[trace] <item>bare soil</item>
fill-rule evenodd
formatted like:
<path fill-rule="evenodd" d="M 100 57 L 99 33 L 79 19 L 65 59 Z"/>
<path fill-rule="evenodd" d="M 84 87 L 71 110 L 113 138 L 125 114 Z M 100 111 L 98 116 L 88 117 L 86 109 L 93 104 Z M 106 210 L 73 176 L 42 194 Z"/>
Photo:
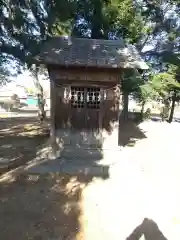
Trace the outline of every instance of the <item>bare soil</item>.
<path fill-rule="evenodd" d="M 31 160 L 35 158 L 37 152 L 45 141 L 47 141 L 48 137 L 48 123 L 43 124 L 43 126 L 39 123 L 37 119 L 33 118 L 5 118 L 0 120 L 0 172 L 1 174 L 9 170 L 18 166 L 26 163 Z"/>
<path fill-rule="evenodd" d="M 36 118 L 16 118 L 5 118 L 0 120 L 0 171 L 1 175 L 0 186 L 0 239 L 13 240 L 35 239 L 52 240 L 58 240 L 63 239 L 67 240 L 80 239 L 84 239 L 83 234 L 80 228 L 81 204 L 81 194 L 82 190 L 92 179 L 92 177 L 63 174 L 46 174 L 39 175 L 35 174 L 31 175 L 26 173 L 17 174 L 15 170 L 8 173 L 8 171 L 20 166 L 24 165 L 35 158 L 38 151 L 47 140 L 49 136 L 49 128 L 48 123 L 41 125 Z M 5 175 L 11 176 L 6 180 L 2 180 Z"/>
<path fill-rule="evenodd" d="M 63 175 L 65 176 L 51 175 L 22 175 L 0 184 L 0 239 L 12 240 L 37 239 L 57 240 L 64 239 L 62 240 L 84 239 L 81 232 L 79 219 L 81 211 L 80 203 L 81 199 L 81 190 L 88 181 L 86 177 Z"/>
<path fill-rule="evenodd" d="M 141 239 L 154 240 L 158 239 L 165 240 L 180 240 L 180 173 L 179 146 L 180 126 L 177 122 L 172 124 L 162 123 L 144 122 L 138 126 L 128 124 L 121 127 L 120 143 L 125 147 L 119 155 L 109 156 L 117 158 L 117 163 L 110 168 L 110 176 L 106 180 L 94 178 L 87 176 L 60 174 L 36 175 L 38 174 L 9 174 L 9 178 L 0 181 L 0 239 L 15 240 L 34 239 L 61 240 L 90 240 L 94 239 L 103 240 L 130 240 Z M 31 159 L 36 155 L 36 151 L 46 138 L 46 134 L 42 134 L 40 138 L 32 137 L 32 139 L 36 139 L 30 148 L 30 133 L 36 132 L 33 136 L 37 136 L 37 131 L 38 124 L 29 125 L 28 130 L 22 126 L 16 132 L 15 137 L 11 132 L 14 125 L 8 128 L 7 123 L 4 123 L 2 135 L 4 134 L 6 141 L 19 149 L 19 153 L 23 153 L 22 160 L 26 162 Z M 22 148 L 25 138 L 27 140 L 26 147 L 29 149 L 29 153 Z M 4 151 L 3 157 L 9 156 L 10 159 L 9 151 Z M 12 156 L 17 156 L 14 148 L 13 152 Z M 23 133 L 24 140 L 20 140 Z M 2 138 L 1 145 L 5 145 Z"/>

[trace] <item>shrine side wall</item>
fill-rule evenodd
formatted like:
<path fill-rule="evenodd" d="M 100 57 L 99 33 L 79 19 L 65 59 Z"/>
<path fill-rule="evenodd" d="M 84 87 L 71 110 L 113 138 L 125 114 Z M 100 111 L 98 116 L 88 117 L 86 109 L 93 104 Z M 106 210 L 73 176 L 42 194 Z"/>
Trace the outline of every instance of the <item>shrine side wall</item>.
<path fill-rule="evenodd" d="M 81 146 L 85 148 L 92 147 L 113 148 L 118 146 L 119 107 L 120 97 L 120 71 L 105 70 L 72 69 L 52 67 L 51 72 L 51 78 L 54 82 L 54 89 L 53 94 L 54 104 L 53 102 L 54 110 L 54 121 L 56 132 L 56 137 L 60 145 L 68 147 L 74 147 Z M 79 126 L 76 128 L 74 128 L 74 122 L 72 122 L 71 95 L 71 86 L 92 87 L 100 87 L 103 97 L 100 110 L 98 115 L 100 124 L 99 129 L 93 130 L 91 125 L 89 128 L 81 129 L 81 123 L 77 118 L 76 126 Z M 94 110 L 94 115 L 97 114 L 97 110 Z"/>

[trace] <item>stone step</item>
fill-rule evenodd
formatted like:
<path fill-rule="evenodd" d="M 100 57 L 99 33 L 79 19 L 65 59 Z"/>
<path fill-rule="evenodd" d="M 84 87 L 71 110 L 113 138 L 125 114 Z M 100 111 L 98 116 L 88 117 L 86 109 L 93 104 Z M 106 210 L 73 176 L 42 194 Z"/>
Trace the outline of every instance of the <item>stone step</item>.
<path fill-rule="evenodd" d="M 70 160 L 66 160 L 62 158 L 58 158 L 54 160 L 48 160 L 42 163 L 33 166 L 26 169 L 26 173 L 37 174 L 60 173 L 65 174 L 76 175 L 81 174 L 94 177 L 98 177 L 107 178 L 109 175 L 109 166 L 102 165 L 98 165 L 96 162 L 90 161 L 76 160 L 72 161 Z"/>
<path fill-rule="evenodd" d="M 92 149 L 76 148 L 66 148 L 64 149 L 63 149 L 61 153 L 61 157 L 67 159 L 71 159 L 75 160 L 82 159 L 86 161 L 90 159 L 90 160 L 92 159 L 97 160 L 101 160 L 103 157 L 103 151 L 100 149 Z"/>

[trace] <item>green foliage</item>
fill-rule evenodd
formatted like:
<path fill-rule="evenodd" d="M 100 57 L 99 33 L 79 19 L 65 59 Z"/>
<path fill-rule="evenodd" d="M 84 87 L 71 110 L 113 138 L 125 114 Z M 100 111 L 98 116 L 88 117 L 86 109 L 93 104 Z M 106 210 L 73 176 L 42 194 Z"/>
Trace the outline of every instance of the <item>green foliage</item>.
<path fill-rule="evenodd" d="M 124 69 L 123 73 L 122 74 L 122 91 L 129 92 L 127 93 L 132 93 L 138 90 L 139 88 L 143 83 L 144 82 L 142 77 L 136 69 Z"/>
<path fill-rule="evenodd" d="M 5 66 L 0 66 L 0 85 L 3 85 L 7 83 L 8 81 L 9 83 L 9 77 L 8 79 L 9 75 L 9 71 L 5 68 L 3 67 Z"/>
<path fill-rule="evenodd" d="M 28 66 L 32 65 L 34 55 L 36 55 L 39 51 L 43 40 L 47 39 L 51 35 L 56 33 L 65 33 L 67 28 L 69 29 L 68 22 L 70 25 L 70 19 L 73 19 L 73 15 L 76 9 L 76 6 L 74 1 L 63 0 L 59 1 L 52 1 L 38 0 L 28 1 L 10 0 L 8 1 L 1 1 L 0 9 L 1 17 L 0 35 L 1 45 L 1 54 L 7 54 L 13 56 L 20 64 Z"/>
<path fill-rule="evenodd" d="M 176 90 L 177 96 L 179 91 L 180 73 L 179 67 L 180 63 L 179 52 L 177 43 L 179 35 L 178 22 L 180 14 L 178 1 L 173 0 L 157 1 L 151 1 L 147 0 L 141 1 L 125 0 L 121 1 L 117 0 L 55 0 L 35 0 L 31 1 L 21 0 L 0 0 L 0 7 L 1 20 L 0 31 L 0 39 L 1 45 L 0 62 L 0 66 L 5 65 L 2 59 L 15 58 L 20 65 L 31 70 L 33 75 L 37 76 L 37 70 L 41 72 L 41 67 L 37 66 L 33 69 L 33 57 L 38 53 L 43 42 L 49 37 L 53 35 L 71 34 L 75 36 L 97 38 L 118 38 L 123 37 L 126 43 L 134 44 L 141 52 L 146 44 L 151 44 L 154 48 L 156 54 L 159 49 L 162 50 L 161 41 L 165 46 L 166 51 L 162 51 L 161 58 L 164 65 L 169 67 L 162 72 L 156 74 L 148 79 L 137 71 L 128 69 L 124 72 L 122 84 L 122 90 L 128 94 L 132 93 L 141 103 L 150 99 L 170 97 Z M 4 74 L 0 74 L 0 81 L 7 80 Z M 166 14 L 174 8 L 173 16 Z M 158 68 L 159 72 L 163 69 Z M 35 83 L 39 86 L 38 82 Z"/>
<path fill-rule="evenodd" d="M 154 89 L 162 100 L 163 100 L 164 104 L 163 109 L 162 107 L 160 115 L 162 119 L 162 121 L 169 119 L 168 121 L 171 122 L 173 118 L 174 111 L 175 101 L 179 100 L 180 92 L 179 70 L 179 66 L 170 64 L 169 63 L 167 72 L 163 72 L 156 75 L 152 78 L 152 82 L 151 83 Z M 170 110 L 170 106 L 170 102 L 172 102 L 171 111 Z M 169 110 L 170 112 L 170 116 L 169 114 Z"/>
<path fill-rule="evenodd" d="M 163 72 L 156 75 L 152 78 L 152 82 L 151 83 L 153 88 L 158 94 L 162 99 L 171 97 L 172 92 L 175 90 L 180 90 L 180 83 L 177 82 L 176 78 L 176 74 L 174 70 L 177 68 L 170 68 L 170 71 L 168 72 Z"/>
<path fill-rule="evenodd" d="M 150 82 L 149 82 L 142 84 L 140 87 L 140 98 L 139 96 L 140 102 L 145 101 L 145 102 L 149 100 L 151 100 L 155 98 L 156 98 L 157 94 L 152 85 Z"/>
<path fill-rule="evenodd" d="M 16 61 L 19 68 L 27 69 L 31 71 L 35 85 L 39 94 L 39 98 L 43 99 L 43 90 L 38 77 L 38 73 L 44 71 L 44 68 L 34 63 L 34 56 L 39 52 L 42 45 L 45 40 L 52 35 L 68 33 L 70 32 L 70 26 L 74 17 L 74 13 L 76 12 L 76 1 L 66 0 L 57 1 L 41 0 L 26 1 L 26 0 L 18 1 L 20 0 L 15 0 L 3 1 L 0 2 L 0 11 L 1 17 L 0 34 L 1 50 L 0 57 L 5 56 L 6 59 L 10 58 Z M 44 117 L 44 106 L 45 105 L 41 104 L 41 112 Z"/>

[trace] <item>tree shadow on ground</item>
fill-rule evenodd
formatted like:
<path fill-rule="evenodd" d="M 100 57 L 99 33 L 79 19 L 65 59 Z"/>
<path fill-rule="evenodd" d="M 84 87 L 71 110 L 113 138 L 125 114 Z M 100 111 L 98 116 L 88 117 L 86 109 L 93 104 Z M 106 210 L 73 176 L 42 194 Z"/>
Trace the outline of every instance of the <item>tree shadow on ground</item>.
<path fill-rule="evenodd" d="M 22 114 L 21 113 L 23 114 L 26 113 L 30 114 L 28 113 L 38 114 L 38 110 L 37 106 L 32 106 L 24 105 L 26 106 L 22 106 L 21 108 L 16 108 L 11 109 L 11 112 L 19 114 L 18 113 Z M 28 107 L 26 108 L 22 108 L 23 107 Z"/>
<path fill-rule="evenodd" d="M 82 160 L 77 160 L 63 163 L 62 159 L 48 160 L 50 159 L 40 159 L 39 162 L 36 158 L 36 153 L 41 147 L 42 143 L 48 139 L 47 131 L 44 132 L 36 119 L 19 119 L 9 119 L 5 120 L 0 123 L 0 133 L 1 153 L 3 158 L 11 159 L 16 156 L 19 156 L 15 160 L 16 165 L 2 169 L 3 172 L 21 165 L 21 167 L 17 168 L 12 171 L 2 175 L 0 181 L 1 188 L 0 197 L 0 213 L 3 220 L 0 224 L 1 237 L 8 240 L 38 239 L 71 239 L 84 239 L 81 229 L 81 193 L 83 188 L 97 177 L 105 179 L 109 177 L 109 168 L 106 166 L 97 165 L 95 161 L 101 157 L 101 152 L 97 151 L 97 155 L 93 158 L 89 156 L 91 160 L 87 165 L 87 158 L 82 166 Z M 41 165 L 44 160 L 45 172 L 36 165 Z M 34 165 L 37 172 L 31 169 Z"/>
<path fill-rule="evenodd" d="M 22 118 L 7 118 L 0 121 L 0 172 L 1 174 L 7 171 L 17 167 L 22 164 L 24 164 L 36 157 L 36 152 L 40 149 L 42 144 L 47 140 L 49 134 L 48 131 L 48 125 L 42 127 L 38 122 L 37 119 L 31 118 L 26 119 Z"/>
<path fill-rule="evenodd" d="M 180 118 L 174 118 L 174 121 L 180 123 Z"/>
<path fill-rule="evenodd" d="M 15 108 L 17 109 L 12 109 L 11 113 L 12 112 L 17 113 L 32 113 L 37 114 L 38 112 L 38 110 L 36 109 L 27 109 Z"/>
<path fill-rule="evenodd" d="M 167 239 L 163 234 L 158 227 L 158 226 L 153 220 L 145 218 L 141 224 L 136 228 L 126 240 L 139 240 L 144 234 L 144 238 L 142 239 L 149 240 L 167 240 Z"/>
<path fill-rule="evenodd" d="M 133 147 L 135 145 L 136 141 L 146 138 L 145 132 L 138 126 L 139 124 L 139 122 L 136 122 L 132 120 L 123 121 L 125 120 L 121 119 L 120 118 L 119 125 L 119 145 L 124 147 L 125 146 Z"/>
<path fill-rule="evenodd" d="M 49 138 L 49 128 L 48 123 L 42 126 L 37 120 L 36 118 L 14 118 L 10 119 L 6 118 L 8 119 L 3 119 L 0 123 L 0 151 L 1 149 L 0 158 L 0 174 L 19 166 L 30 172 L 37 173 L 61 172 L 72 173 L 81 173 L 90 174 L 94 176 L 101 177 L 105 178 L 109 176 L 109 167 L 96 163 L 103 158 L 101 149 L 97 149 L 75 148 L 77 149 L 71 148 L 64 149 L 63 153 L 61 157 L 50 161 L 49 154 L 50 150 L 50 144 L 46 143 Z M 44 150 L 48 153 L 37 159 L 37 152 L 44 151 Z M 66 136 L 63 136 L 64 142 Z"/>
<path fill-rule="evenodd" d="M 162 120 L 161 116 L 159 116 L 161 115 L 157 113 L 153 113 L 152 115 L 151 113 L 151 120 L 155 122 L 161 122 Z"/>
<path fill-rule="evenodd" d="M 62 239 L 66 240 L 79 239 L 83 239 L 80 223 L 81 207 L 81 195 L 82 189 L 93 179 L 84 176 L 52 174 L 46 175 L 37 175 L 20 175 L 16 177 L 12 175 L 7 182 L 7 180 L 0 183 L 1 187 L 0 200 L 0 214 L 3 221 L 0 221 L 0 226 L 1 238 L 8 240 L 15 239 L 13 240 L 34 239 Z"/>
<path fill-rule="evenodd" d="M 161 116 L 160 118 L 160 114 L 154 114 L 151 116 L 151 120 L 155 122 L 163 122 Z M 172 123 L 173 122 L 178 122 L 179 123 L 180 122 L 180 118 L 178 117 L 173 117 Z M 165 120 L 164 121 L 164 122 L 168 122 L 168 119 L 167 119 Z"/>

